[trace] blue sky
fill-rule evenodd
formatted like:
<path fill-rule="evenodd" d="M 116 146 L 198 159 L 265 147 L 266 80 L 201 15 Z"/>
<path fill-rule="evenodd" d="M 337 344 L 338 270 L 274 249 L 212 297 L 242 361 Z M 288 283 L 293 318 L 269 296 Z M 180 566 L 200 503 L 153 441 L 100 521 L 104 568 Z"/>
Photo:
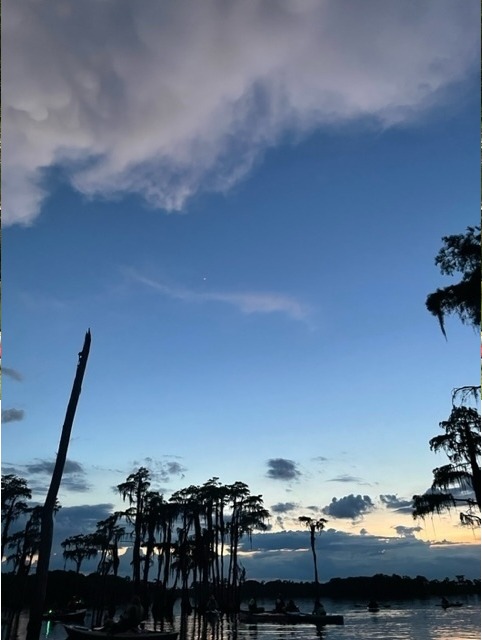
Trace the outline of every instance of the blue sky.
<path fill-rule="evenodd" d="M 325 515 L 330 530 L 319 537 L 333 563 L 324 563 L 327 579 L 359 566 L 359 573 L 409 573 L 406 548 L 411 550 L 414 574 L 479 573 L 479 535 L 460 529 L 456 517 L 413 522 L 406 501 L 430 486 L 431 470 L 445 459 L 429 451 L 428 442 L 449 413 L 451 388 L 479 380 L 478 335 L 454 319 L 447 322 L 448 342 L 425 307 L 425 295 L 448 282 L 433 265 L 443 237 L 477 223 L 479 200 L 479 119 L 478 4 L 445 0 L 410 3 L 351 2 L 207 3 L 85 3 L 61 2 L 43 5 L 23 0 L 4 10 L 3 297 L 2 467 L 28 478 L 38 500 L 44 495 L 85 330 L 92 330 L 92 347 L 69 450 L 70 462 L 60 496 L 66 523 L 84 529 L 121 504 L 112 489 L 138 466 L 148 466 L 164 495 L 218 475 L 222 483 L 245 481 L 271 512 L 271 533 L 263 538 L 249 577 L 311 578 L 311 563 L 291 562 L 290 544 L 307 545 L 306 532 L 297 531 L 297 515 Z M 337 559 L 332 539 L 354 550 L 350 560 Z M 380 560 L 387 547 L 393 551 L 390 562 Z"/>

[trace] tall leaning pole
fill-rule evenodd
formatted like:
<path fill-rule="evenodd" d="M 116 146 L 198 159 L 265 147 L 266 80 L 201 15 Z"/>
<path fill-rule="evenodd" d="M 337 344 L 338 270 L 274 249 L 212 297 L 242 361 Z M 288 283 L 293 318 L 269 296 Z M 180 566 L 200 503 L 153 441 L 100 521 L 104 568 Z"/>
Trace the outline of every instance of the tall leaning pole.
<path fill-rule="evenodd" d="M 39 640 L 41 629 L 44 608 L 53 535 L 53 523 L 54 509 L 64 469 L 76 410 L 80 394 L 91 343 L 90 328 L 86 333 L 82 350 L 79 354 L 78 364 L 69 402 L 67 408 L 52 478 L 42 511 L 41 520 L 41 533 L 33 596 L 27 629 L 26 640 Z"/>

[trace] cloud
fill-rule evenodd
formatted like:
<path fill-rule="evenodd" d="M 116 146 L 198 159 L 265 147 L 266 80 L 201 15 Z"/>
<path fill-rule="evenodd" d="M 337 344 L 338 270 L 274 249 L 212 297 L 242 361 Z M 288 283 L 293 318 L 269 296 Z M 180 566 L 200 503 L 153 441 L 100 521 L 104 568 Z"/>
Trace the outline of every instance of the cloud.
<path fill-rule="evenodd" d="M 299 503 L 287 502 L 285 503 L 279 503 L 275 504 L 270 507 L 270 510 L 275 513 L 286 513 L 294 510 L 299 507 Z"/>
<path fill-rule="evenodd" d="M 415 537 L 415 533 L 423 530 L 423 528 L 419 526 L 409 527 L 401 525 L 400 525 L 393 527 L 397 533 L 400 537 L 411 537 L 409 538 Z"/>
<path fill-rule="evenodd" d="M 22 381 L 23 377 L 19 372 L 14 369 L 6 367 L 2 367 L 1 370 L 2 375 L 4 375 L 13 379 L 14 380 L 18 381 Z"/>
<path fill-rule="evenodd" d="M 363 483 L 362 479 L 360 477 L 348 475 L 349 474 L 345 474 L 329 479 L 328 478 L 327 482 L 332 482 L 353 483 L 359 483 L 359 484 Z"/>
<path fill-rule="evenodd" d="M 186 469 L 185 467 L 175 460 L 173 461 L 162 461 L 156 460 L 150 457 L 146 457 L 141 465 L 134 463 L 134 467 L 144 466 L 148 468 L 151 473 L 152 480 L 155 482 L 169 482 L 173 476 L 174 477 L 184 478 Z"/>
<path fill-rule="evenodd" d="M 396 494 L 380 494 L 379 499 L 380 497 L 381 502 L 385 505 L 387 509 L 391 509 L 399 513 L 407 513 L 411 514 L 413 509 L 413 501 L 411 500 L 401 499 L 396 496 Z"/>
<path fill-rule="evenodd" d="M 59 536 L 61 535 L 65 537 L 78 533 L 84 533 L 93 532 L 96 528 L 97 522 L 106 519 L 113 511 L 113 505 L 109 503 L 102 503 L 93 505 L 83 505 L 67 507 L 62 507 L 55 516 L 55 528 Z"/>
<path fill-rule="evenodd" d="M 355 520 L 359 519 L 363 514 L 368 513 L 374 509 L 374 505 L 371 499 L 367 494 L 363 496 L 351 494 L 349 495 L 338 499 L 334 497 L 329 505 L 322 508 L 322 512 L 327 515 L 337 518 L 345 518 Z"/>
<path fill-rule="evenodd" d="M 310 310 L 308 306 L 301 303 L 293 297 L 270 292 L 243 292 L 197 291 L 175 285 L 169 285 L 143 276 L 130 270 L 126 272 L 130 278 L 147 286 L 163 295 L 189 303 L 205 303 L 214 302 L 227 304 L 233 306 L 246 314 L 260 313 L 264 314 L 277 312 L 283 313 L 296 320 L 306 320 L 310 314 Z"/>
<path fill-rule="evenodd" d="M 31 463 L 26 465 L 27 471 L 32 474 L 45 474 L 52 475 L 55 465 L 55 461 L 40 460 L 37 462 Z M 84 474 L 85 472 L 81 464 L 72 460 L 68 459 L 65 462 L 63 474 L 66 475 L 73 473 L 79 473 Z"/>
<path fill-rule="evenodd" d="M 436 103 L 447 103 L 446 88 L 463 79 L 478 63 L 478 6 L 472 2 L 423 2 L 328 0 L 225 2 L 221 0 L 132 3 L 127 0 L 85 0 L 81 3 L 7 2 L 2 15 L 3 47 L 8 53 L 3 64 L 3 222 L 29 224 L 36 218 L 48 193 L 47 169 L 59 164 L 72 185 L 87 197 L 109 197 L 138 192 L 151 206 L 169 211 L 181 210 L 201 190 L 225 192 L 245 177 L 263 154 L 289 132 L 295 141 L 314 129 L 369 118 L 383 127 L 412 121 Z"/>
<path fill-rule="evenodd" d="M 463 573 L 472 579 L 480 577 L 480 545 L 476 543 L 436 545 L 413 537 L 375 536 L 363 530 L 360 535 L 343 532 L 331 528 L 322 532 L 316 539 L 317 555 L 324 560 L 319 563 L 320 580 L 323 582 L 335 577 L 344 577 L 382 573 L 414 576 L 423 574 L 430 579 L 441 579 Z M 250 540 L 242 543 L 240 559 L 249 579 L 268 580 L 313 580 L 313 564 L 308 531 L 282 531 L 281 532 L 255 533 Z"/>
<path fill-rule="evenodd" d="M 302 475 L 297 468 L 297 464 L 291 460 L 280 458 L 268 460 L 268 469 L 266 476 L 272 479 L 283 480 L 295 480 Z"/>
<path fill-rule="evenodd" d="M 23 420 L 25 414 L 24 410 L 12 408 L 8 409 L 2 410 L 1 415 L 2 419 L 2 423 L 6 423 Z"/>
<path fill-rule="evenodd" d="M 45 493 L 48 489 L 49 480 L 54 470 L 55 464 L 54 460 L 39 459 L 37 461 L 24 465 L 23 473 L 27 475 L 29 484 L 34 492 L 40 494 Z M 70 459 L 66 459 L 61 484 L 61 490 L 84 493 L 91 489 L 91 485 L 87 482 L 85 469 L 80 463 Z"/>

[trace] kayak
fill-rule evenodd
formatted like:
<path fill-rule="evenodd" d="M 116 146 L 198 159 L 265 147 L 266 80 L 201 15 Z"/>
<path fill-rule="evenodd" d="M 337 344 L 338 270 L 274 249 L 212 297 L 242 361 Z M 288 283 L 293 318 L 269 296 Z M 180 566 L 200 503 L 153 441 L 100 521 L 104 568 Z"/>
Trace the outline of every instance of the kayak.
<path fill-rule="evenodd" d="M 329 624 L 340 625 L 344 624 L 343 615 L 328 615 L 322 616 L 304 613 L 296 612 L 277 613 L 273 612 L 253 613 L 246 611 L 240 611 L 239 616 L 239 621 L 249 624 L 263 623 L 280 624 L 306 624 L 325 625 Z"/>
<path fill-rule="evenodd" d="M 149 631 L 145 630 L 141 632 L 137 631 L 127 631 L 116 633 L 105 631 L 98 629 L 90 629 L 87 627 L 71 625 L 63 625 L 66 631 L 68 636 L 71 640 L 81 640 L 96 639 L 117 638 L 125 640 L 139 640 L 139 637 L 154 640 L 177 640 L 178 636 L 178 632 L 174 631 Z"/>
<path fill-rule="evenodd" d="M 48 613 L 43 614 L 42 619 L 46 620 L 64 622 L 83 622 L 87 611 L 87 608 L 80 609 L 71 611 L 67 610 L 53 610 L 46 612 Z"/>

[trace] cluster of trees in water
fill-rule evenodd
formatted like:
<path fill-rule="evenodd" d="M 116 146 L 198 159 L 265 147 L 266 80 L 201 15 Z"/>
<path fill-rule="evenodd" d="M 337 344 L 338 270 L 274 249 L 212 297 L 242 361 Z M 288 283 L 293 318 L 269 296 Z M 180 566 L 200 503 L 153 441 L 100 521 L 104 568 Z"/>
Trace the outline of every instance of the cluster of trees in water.
<path fill-rule="evenodd" d="M 129 588 L 147 600 L 150 588 L 150 580 L 154 580 L 160 593 L 175 592 L 179 589 L 187 594 L 192 583 L 198 583 L 202 601 L 212 593 L 226 610 L 238 608 L 241 585 L 245 577 L 245 572 L 239 561 L 238 552 L 241 539 L 255 531 L 266 531 L 269 513 L 263 506 L 262 495 L 252 495 L 246 483 L 239 482 L 223 486 L 215 476 L 201 486 L 191 486 L 176 492 L 167 500 L 157 491 L 150 490 L 151 477 L 148 469 L 141 467 L 116 488 L 128 506 L 125 510 L 115 512 L 106 519 L 98 522 L 95 531 L 73 535 L 62 541 L 65 562 L 72 562 L 78 575 L 85 560 L 95 558 L 97 562 L 97 575 L 105 581 L 109 575 L 117 576 L 122 559 L 120 551 L 123 546 L 132 546 L 132 578 Z M 32 496 L 25 479 L 14 476 L 2 476 L 2 551 L 11 567 L 17 582 L 15 592 L 22 601 L 26 588 L 25 583 L 40 543 L 40 506 L 29 507 L 25 500 Z M 12 523 L 22 516 L 26 524 L 23 529 L 11 533 Z"/>

